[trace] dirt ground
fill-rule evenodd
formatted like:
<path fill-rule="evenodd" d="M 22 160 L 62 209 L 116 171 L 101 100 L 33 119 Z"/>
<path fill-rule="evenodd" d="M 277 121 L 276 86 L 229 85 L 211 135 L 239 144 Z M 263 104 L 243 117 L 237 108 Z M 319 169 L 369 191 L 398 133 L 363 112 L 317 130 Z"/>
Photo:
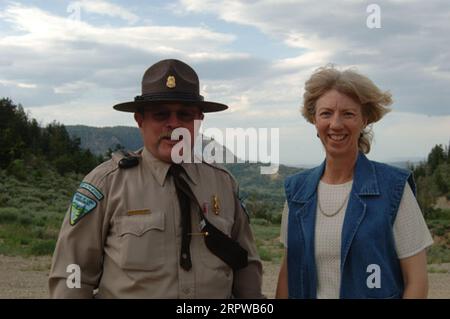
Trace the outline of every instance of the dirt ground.
<path fill-rule="evenodd" d="M 0 298 L 33 298 L 35 299 L 48 298 L 47 278 L 51 262 L 51 258 L 47 256 L 41 257 L 32 257 L 28 258 L 18 257 L 0 256 Z M 429 273 L 429 298 L 450 299 L 450 264 L 443 264 L 441 265 L 432 265 L 433 273 Z M 269 299 L 274 297 L 278 274 L 279 265 L 272 263 L 264 262 L 263 292 Z"/>

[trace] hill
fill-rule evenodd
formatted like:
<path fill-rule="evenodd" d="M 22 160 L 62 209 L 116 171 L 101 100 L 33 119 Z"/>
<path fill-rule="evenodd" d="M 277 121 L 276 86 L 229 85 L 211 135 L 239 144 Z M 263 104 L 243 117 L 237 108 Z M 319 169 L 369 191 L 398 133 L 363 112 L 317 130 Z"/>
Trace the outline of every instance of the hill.
<path fill-rule="evenodd" d="M 97 155 L 102 155 L 107 154 L 110 150 L 114 150 L 122 146 L 126 149 L 131 150 L 136 150 L 142 147 L 143 143 L 139 129 L 135 127 L 118 126 L 112 127 L 104 127 L 100 128 L 81 125 L 74 126 L 65 126 L 71 138 L 79 138 L 81 147 L 88 150 Z"/>

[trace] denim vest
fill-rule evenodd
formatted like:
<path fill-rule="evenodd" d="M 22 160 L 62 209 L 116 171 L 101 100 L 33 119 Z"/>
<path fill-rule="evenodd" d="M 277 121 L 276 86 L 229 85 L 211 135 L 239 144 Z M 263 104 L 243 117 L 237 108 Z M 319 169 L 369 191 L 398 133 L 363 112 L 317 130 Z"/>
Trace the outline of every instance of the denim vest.
<path fill-rule="evenodd" d="M 340 298 L 402 298 L 404 286 L 399 260 L 396 253 L 393 232 L 393 226 L 407 180 L 415 195 L 415 185 L 411 173 L 405 170 L 368 160 L 364 154 L 359 153 L 353 176 L 353 183 L 346 211 L 342 230 L 340 272 L 341 271 Z M 288 266 L 288 289 L 290 298 L 316 298 L 317 286 L 317 277 L 314 248 L 316 210 L 317 206 L 317 188 L 325 168 L 325 160 L 320 166 L 289 177 L 285 181 L 286 196 L 289 209 L 287 258 Z"/>

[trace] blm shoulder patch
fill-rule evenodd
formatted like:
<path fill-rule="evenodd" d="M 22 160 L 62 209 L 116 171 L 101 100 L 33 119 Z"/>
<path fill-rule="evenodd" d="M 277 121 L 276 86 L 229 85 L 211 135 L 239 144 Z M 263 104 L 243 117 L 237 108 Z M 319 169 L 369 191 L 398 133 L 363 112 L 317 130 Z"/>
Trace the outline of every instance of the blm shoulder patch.
<path fill-rule="evenodd" d="M 76 224 L 81 218 L 85 216 L 94 209 L 96 208 L 97 204 L 97 202 L 89 197 L 77 191 L 73 197 L 70 210 L 70 223 L 72 226 Z"/>

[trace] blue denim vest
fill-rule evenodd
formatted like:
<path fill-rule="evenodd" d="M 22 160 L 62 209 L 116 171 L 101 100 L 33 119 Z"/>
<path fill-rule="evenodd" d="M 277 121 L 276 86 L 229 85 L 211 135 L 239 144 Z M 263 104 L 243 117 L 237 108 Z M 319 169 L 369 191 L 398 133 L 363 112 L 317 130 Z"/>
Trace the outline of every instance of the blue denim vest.
<path fill-rule="evenodd" d="M 353 183 L 343 224 L 341 244 L 341 273 L 340 298 L 402 298 L 404 285 L 398 257 L 396 253 L 393 232 L 393 226 L 407 180 L 415 195 L 415 185 L 411 173 L 405 170 L 368 160 L 364 154 L 360 153 L 356 162 L 353 178 Z M 290 298 L 316 298 L 317 282 L 314 248 L 316 210 L 317 206 L 317 188 L 325 168 L 325 160 L 320 166 L 288 177 L 285 182 L 286 197 L 289 209 L 287 258 L 288 266 L 288 289 Z M 378 284 L 373 285 L 374 276 L 377 276 Z"/>

